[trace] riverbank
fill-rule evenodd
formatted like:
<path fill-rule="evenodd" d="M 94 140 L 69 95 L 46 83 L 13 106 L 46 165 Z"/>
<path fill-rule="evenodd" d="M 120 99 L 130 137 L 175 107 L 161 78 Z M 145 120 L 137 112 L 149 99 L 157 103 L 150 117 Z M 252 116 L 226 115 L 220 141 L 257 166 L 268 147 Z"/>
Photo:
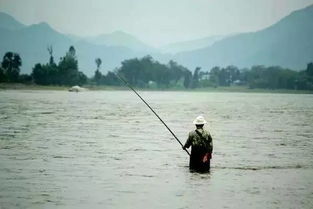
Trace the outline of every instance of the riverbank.
<path fill-rule="evenodd" d="M 55 90 L 66 91 L 72 87 L 69 86 L 50 86 L 42 85 L 30 84 L 12 83 L 0 83 L 0 91 L 3 90 Z M 128 88 L 124 87 L 120 87 L 102 86 L 98 86 L 84 85 L 86 86 L 81 86 L 89 90 L 95 91 L 98 90 L 124 90 Z"/>
<path fill-rule="evenodd" d="M 141 91 L 177 91 L 198 92 L 231 92 L 254 93 L 275 93 L 298 94 L 313 94 L 313 91 L 307 90 L 300 90 L 278 89 L 252 89 L 246 86 L 232 86 L 228 87 L 216 87 L 218 88 L 211 87 L 191 89 L 176 89 L 172 88 L 168 89 L 157 89 L 135 88 Z M 11 83 L 0 83 L 0 90 L 55 90 L 66 91 L 71 87 L 65 86 L 47 86 L 31 84 Z M 102 86 L 88 85 L 82 86 L 87 89 L 92 91 L 119 90 L 128 90 L 128 88 L 124 86 Z"/>

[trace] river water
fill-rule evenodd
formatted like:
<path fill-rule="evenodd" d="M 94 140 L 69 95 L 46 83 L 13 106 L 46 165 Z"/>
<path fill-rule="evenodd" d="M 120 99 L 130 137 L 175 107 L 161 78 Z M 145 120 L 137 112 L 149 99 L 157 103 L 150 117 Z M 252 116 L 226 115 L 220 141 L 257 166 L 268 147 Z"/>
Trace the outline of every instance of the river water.
<path fill-rule="evenodd" d="M 131 91 L 93 91 L 77 93 L 58 91 L 27 91 L 9 90 L 0 92 L 0 208 L 67 208 L 79 209 L 90 208 L 224 208 L 250 209 L 255 208 L 313 208 L 313 95 L 286 94 L 178 92 L 140 92 L 184 144 L 189 131 L 193 130 L 192 120 L 201 113 L 208 121 L 206 127 L 213 137 L 214 147 L 211 172 L 207 174 L 191 173 L 188 168 L 188 156 L 165 128 L 142 102 Z"/>

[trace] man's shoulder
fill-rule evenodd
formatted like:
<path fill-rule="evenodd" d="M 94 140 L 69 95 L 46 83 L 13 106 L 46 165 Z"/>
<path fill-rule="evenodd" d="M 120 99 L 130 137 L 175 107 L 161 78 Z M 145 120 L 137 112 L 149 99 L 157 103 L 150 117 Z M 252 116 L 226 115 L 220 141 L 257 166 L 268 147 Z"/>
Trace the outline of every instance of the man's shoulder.
<path fill-rule="evenodd" d="M 207 133 L 209 132 L 207 131 L 203 129 L 204 130 L 193 130 L 189 132 L 189 135 L 198 135 L 199 132 L 200 134 Z M 197 132 L 198 132 L 198 133 L 197 133 Z"/>
<path fill-rule="evenodd" d="M 200 132 L 201 135 L 206 136 L 210 135 L 210 132 L 208 130 L 204 129 L 202 129 L 204 130 Z M 197 130 L 192 130 L 194 131 L 190 131 L 189 134 L 190 137 L 196 136 L 200 135 L 197 133 Z"/>
<path fill-rule="evenodd" d="M 208 135 L 210 135 L 210 132 L 208 130 L 204 129 L 204 133 Z"/>
<path fill-rule="evenodd" d="M 204 129 L 203 129 L 200 131 L 199 132 L 202 136 L 206 136 L 211 134 L 210 133 L 208 130 Z M 198 135 L 197 130 L 195 130 L 191 132 L 193 135 Z"/>
<path fill-rule="evenodd" d="M 193 136 L 196 135 L 196 131 L 194 130 L 193 130 L 189 132 L 189 136 Z"/>

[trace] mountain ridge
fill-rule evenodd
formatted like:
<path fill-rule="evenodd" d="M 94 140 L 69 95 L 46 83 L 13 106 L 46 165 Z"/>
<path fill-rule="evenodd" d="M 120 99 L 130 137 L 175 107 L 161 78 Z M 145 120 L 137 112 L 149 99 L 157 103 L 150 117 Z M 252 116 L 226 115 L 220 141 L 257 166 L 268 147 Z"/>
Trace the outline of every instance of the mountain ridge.
<path fill-rule="evenodd" d="M 128 33 L 121 31 L 113 31 L 115 32 L 104 34 L 99 34 L 101 35 L 85 38 L 85 40 L 91 43 L 99 45 L 114 46 L 123 46 L 137 51 L 148 52 L 154 51 L 157 50 L 147 44 L 138 39 L 134 36 Z"/>
<path fill-rule="evenodd" d="M 52 45 L 56 62 L 63 56 L 72 44 L 76 49 L 80 69 L 88 75 L 92 75 L 96 67 L 94 60 L 98 57 L 103 61 L 102 67 L 103 71 L 111 70 L 119 66 L 123 60 L 133 58 L 140 57 L 150 54 L 157 60 L 163 62 L 167 62 L 172 59 L 192 70 L 199 66 L 207 70 L 215 66 L 220 66 L 235 65 L 239 67 L 250 67 L 253 65 L 278 65 L 297 70 L 303 69 L 307 63 L 313 61 L 313 18 L 313 5 L 304 8 L 293 12 L 272 25 L 259 31 L 237 34 L 222 38 L 214 41 L 208 46 L 201 47 L 195 50 L 180 52 L 174 55 L 171 54 L 161 53 L 156 49 L 146 44 L 130 34 L 120 31 L 115 32 L 92 37 L 80 37 L 73 35 L 61 33 L 52 28 L 49 24 L 44 22 L 27 26 L 20 23 L 12 17 L 4 13 L 0 13 L 0 56 L 3 56 L 5 52 L 10 51 L 20 53 L 23 62 L 22 69 L 23 74 L 31 72 L 33 66 L 37 63 L 47 63 L 49 58 L 47 50 L 47 46 Z M 202 40 L 209 40 L 209 37 L 206 38 Z M 204 42 L 203 45 L 207 44 L 209 42 Z M 195 39 L 193 43 L 200 39 Z"/>
<path fill-rule="evenodd" d="M 49 59 L 49 54 L 46 48 L 51 45 L 53 48 L 53 55 L 56 62 L 67 52 L 70 46 L 74 46 L 76 50 L 80 70 L 81 70 L 89 76 L 93 75 L 96 68 L 95 59 L 99 56 L 103 61 L 102 69 L 105 71 L 111 70 L 120 65 L 120 62 L 125 59 L 140 56 L 144 56 L 145 54 L 140 52 L 136 52 L 124 46 L 115 46 L 97 45 L 89 42 L 84 39 L 73 40 L 72 37 L 54 30 L 48 23 L 43 22 L 39 23 L 12 29 L 5 27 L 8 22 L 4 20 L 5 24 L 2 26 L 0 23 L 0 56 L 2 57 L 6 52 L 11 51 L 19 53 L 22 59 L 21 73 L 30 73 L 36 63 L 47 63 Z M 13 17 L 7 19 L 13 23 L 16 21 Z"/>
<path fill-rule="evenodd" d="M 21 29 L 27 26 L 25 26 L 25 25 L 21 23 L 11 16 L 3 12 L 0 12 L 0 28 L 11 30 L 16 30 Z"/>
<path fill-rule="evenodd" d="M 244 33 L 229 37 L 216 42 L 212 46 L 201 49 L 188 52 L 183 52 L 176 55 L 174 59 L 190 68 L 194 68 L 198 66 L 208 69 L 217 66 L 235 65 L 239 67 L 250 67 L 253 65 L 280 65 L 280 66 L 298 70 L 305 68 L 307 63 L 313 61 L 313 38 L 311 34 L 313 33 L 313 5 L 300 10 L 294 11 L 276 23 L 264 29 L 254 32 Z"/>
<path fill-rule="evenodd" d="M 217 35 L 213 36 L 209 36 L 202 38 L 186 41 L 182 41 L 168 44 L 161 47 L 160 48 L 160 49 L 162 53 L 166 53 L 175 54 L 179 52 L 191 51 L 207 47 L 224 38 L 228 36 L 226 35 Z"/>

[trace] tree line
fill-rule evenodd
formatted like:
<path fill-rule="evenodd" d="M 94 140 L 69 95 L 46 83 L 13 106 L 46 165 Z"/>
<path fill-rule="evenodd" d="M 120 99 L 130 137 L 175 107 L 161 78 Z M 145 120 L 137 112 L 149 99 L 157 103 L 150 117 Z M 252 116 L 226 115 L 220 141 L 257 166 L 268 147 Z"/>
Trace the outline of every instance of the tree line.
<path fill-rule="evenodd" d="M 152 56 L 146 56 L 140 59 L 136 58 L 123 61 L 121 67 L 117 69 L 113 72 L 109 71 L 105 76 L 99 71 L 98 67 L 93 78 L 93 79 L 97 85 L 120 85 L 119 81 L 115 75 L 117 73 L 122 76 L 133 86 L 141 88 L 190 88 L 193 82 L 193 78 L 192 74 L 186 67 L 182 66 L 171 60 L 166 64 L 162 64 L 157 61 L 153 60 Z"/>
<path fill-rule="evenodd" d="M 313 63 L 309 63 L 306 69 L 299 72 L 277 66 L 266 67 L 261 65 L 240 69 L 236 66 L 218 67 L 214 67 L 210 70 L 204 71 L 199 67 L 196 68 L 193 73 L 185 67 L 178 64 L 172 60 L 166 65 L 153 60 L 152 56 L 147 56 L 140 59 L 131 59 L 123 61 L 121 67 L 114 72 L 121 75 L 132 85 L 141 88 L 199 88 L 212 87 L 216 88 L 220 86 L 246 86 L 252 89 L 256 88 L 267 89 L 280 89 L 303 90 L 313 90 Z M 109 71 L 106 75 L 102 75 L 98 68 L 93 78 L 97 85 L 120 85 L 120 83 L 114 74 L 115 73 Z"/>
<path fill-rule="evenodd" d="M 199 83 L 200 87 L 215 87 L 222 86 L 243 85 L 247 86 L 252 89 L 256 88 L 267 89 L 284 89 L 307 90 L 313 90 L 313 63 L 308 63 L 306 70 L 299 71 L 299 72 L 277 66 L 273 66 L 267 67 L 260 65 L 249 68 L 239 69 L 235 66 L 229 66 L 224 68 L 216 67 L 212 68 L 209 72 L 204 73 L 200 71 L 200 77 L 203 78 L 203 75 L 206 75 L 208 79 L 201 79 Z"/>
<path fill-rule="evenodd" d="M 24 74 L 20 75 L 20 68 L 22 64 L 22 59 L 18 53 L 10 52 L 5 53 L 0 69 L 0 82 L 19 83 L 33 83 L 41 85 L 63 85 L 67 86 L 74 85 L 82 85 L 87 83 L 87 76 L 83 73 L 78 70 L 78 62 L 76 56 L 76 51 L 74 47 L 70 45 L 68 52 L 66 52 L 65 56 L 61 57 L 59 62 L 55 63 L 53 55 L 53 49 L 51 45 L 47 49 L 50 55 L 49 63 L 44 64 L 38 63 L 34 66 L 30 75 Z"/>
<path fill-rule="evenodd" d="M 30 75 L 26 74 L 20 74 L 20 68 L 22 65 L 22 59 L 18 53 L 10 52 L 5 53 L 0 68 L 0 82 L 21 83 L 32 83 L 40 85 L 60 85 L 64 86 L 81 85 L 89 84 L 90 85 L 100 85 L 119 86 L 123 84 L 115 76 L 115 72 L 122 76 L 133 86 L 141 88 L 150 88 L 159 89 L 174 88 L 183 89 L 228 86 L 239 85 L 246 86 L 250 88 L 277 89 L 286 89 L 313 90 L 313 63 L 309 63 L 306 69 L 298 72 L 277 66 L 266 67 L 261 65 L 240 69 L 235 66 L 220 67 L 216 66 L 209 70 L 205 71 L 198 67 L 192 72 L 185 67 L 172 60 L 165 65 L 155 60 L 149 55 L 142 58 L 137 58 L 125 60 L 121 63 L 121 67 L 113 71 L 109 71 L 105 74 L 101 72 L 101 67 L 102 61 L 99 57 L 95 59 L 96 69 L 94 75 L 89 79 L 83 72 L 79 71 L 78 62 L 75 48 L 71 45 L 63 57 L 62 56 L 57 64 L 54 60 L 52 46 L 48 46 L 47 50 L 50 56 L 48 62 L 45 64 L 38 63 L 34 66 Z"/>
<path fill-rule="evenodd" d="M 65 56 L 61 57 L 59 62 L 57 65 L 54 61 L 53 52 L 51 45 L 48 49 L 50 56 L 49 63 L 43 64 L 37 63 L 34 67 L 31 75 L 33 79 L 34 83 L 42 85 L 82 85 L 86 84 L 87 80 L 87 76 L 83 73 L 78 70 L 78 62 L 76 56 L 76 52 L 75 47 L 71 46 Z"/>

